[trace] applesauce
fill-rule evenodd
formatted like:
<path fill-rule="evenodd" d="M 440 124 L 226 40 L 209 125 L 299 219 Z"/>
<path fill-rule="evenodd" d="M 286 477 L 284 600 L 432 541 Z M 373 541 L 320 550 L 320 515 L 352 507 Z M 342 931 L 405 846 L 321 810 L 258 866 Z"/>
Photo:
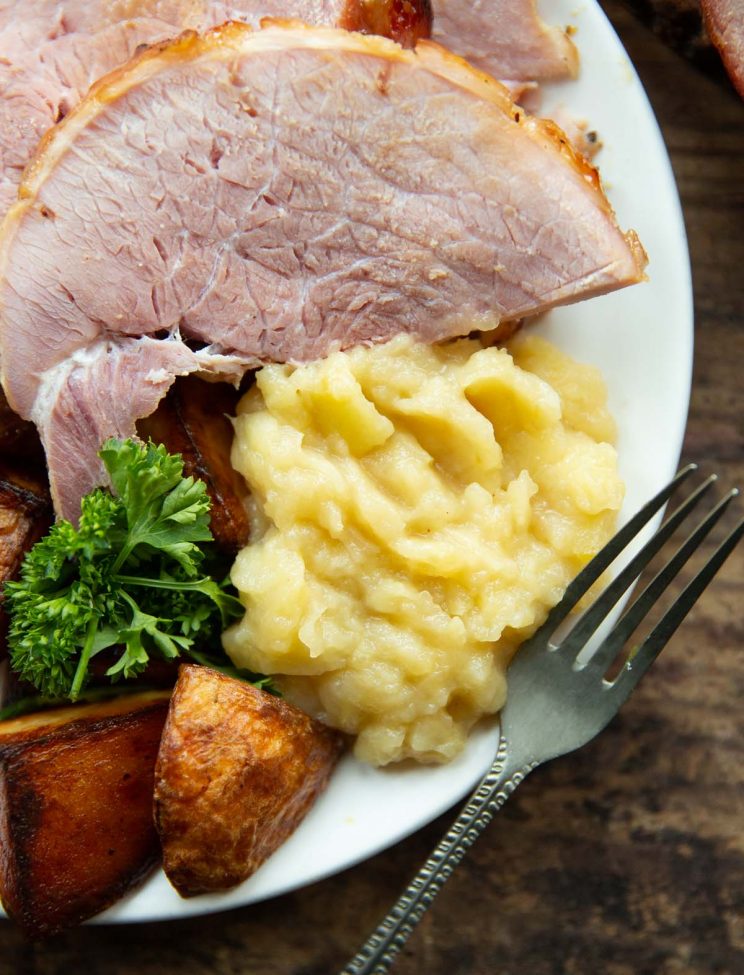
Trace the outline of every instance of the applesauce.
<path fill-rule="evenodd" d="M 323 721 L 354 736 L 356 756 L 377 765 L 410 758 L 425 762 L 449 761 L 463 748 L 469 730 L 481 716 L 496 713 L 506 700 L 506 666 L 519 643 L 539 625 L 581 567 L 611 536 L 623 495 L 604 383 L 596 369 L 577 363 L 540 338 L 519 336 L 502 348 L 485 348 L 475 339 L 431 347 L 401 336 L 383 345 L 336 353 L 311 365 L 266 365 L 238 407 L 232 461 L 251 487 L 254 529 L 251 542 L 238 556 L 231 575 L 247 612 L 223 637 L 234 664 L 274 676 L 286 697 Z"/>

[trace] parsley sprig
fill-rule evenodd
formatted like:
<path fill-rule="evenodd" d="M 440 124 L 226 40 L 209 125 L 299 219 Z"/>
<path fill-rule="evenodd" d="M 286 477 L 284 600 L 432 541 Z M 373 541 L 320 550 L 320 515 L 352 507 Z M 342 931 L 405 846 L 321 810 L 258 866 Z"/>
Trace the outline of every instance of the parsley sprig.
<path fill-rule="evenodd" d="M 228 591 L 228 584 L 207 572 L 207 544 L 213 539 L 209 526 L 209 499 L 203 482 L 183 475 L 182 459 L 158 445 L 109 439 L 100 451 L 113 491 L 99 488 L 82 498 L 79 527 L 60 519 L 26 556 L 19 581 L 5 584 L 5 604 L 10 617 L 9 644 L 11 664 L 20 676 L 48 697 L 77 699 L 85 686 L 91 659 L 103 650 L 115 647 L 120 656 L 106 672 L 113 679 L 130 678 L 144 672 L 152 653 L 172 660 L 185 651 L 202 662 L 221 664 L 204 647 L 219 647 L 219 632 L 243 611 L 239 600 Z"/>

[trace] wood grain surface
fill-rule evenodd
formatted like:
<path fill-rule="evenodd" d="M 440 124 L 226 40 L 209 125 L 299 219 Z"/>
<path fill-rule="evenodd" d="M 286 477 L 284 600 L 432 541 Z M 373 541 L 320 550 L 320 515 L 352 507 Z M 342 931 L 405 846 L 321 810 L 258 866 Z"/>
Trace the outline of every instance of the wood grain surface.
<path fill-rule="evenodd" d="M 647 680 L 608 730 L 588 748 L 539 770 L 517 791 L 425 918 L 395 969 L 401 975 L 739 975 L 744 971 L 744 625 L 742 621 L 743 545 L 688 619 Z M 744 481 L 744 107 L 719 73 L 709 77 L 668 49 L 619 2 L 604 3 L 646 85 L 668 145 L 683 200 L 692 259 L 696 299 L 696 364 L 685 456 L 719 472 L 725 487 Z M 400 845 L 339 876 L 273 901 L 215 916 L 142 926 L 82 928 L 40 945 L 27 945 L 7 922 L 0 923 L 0 975 L 177 975 L 333 975 L 366 936 L 450 822 L 447 815 Z"/>

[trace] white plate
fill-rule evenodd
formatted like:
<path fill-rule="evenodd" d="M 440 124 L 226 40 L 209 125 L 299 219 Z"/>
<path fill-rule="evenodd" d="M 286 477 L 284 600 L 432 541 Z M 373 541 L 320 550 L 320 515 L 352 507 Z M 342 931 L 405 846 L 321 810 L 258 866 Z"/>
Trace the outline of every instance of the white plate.
<path fill-rule="evenodd" d="M 649 282 L 611 296 L 552 312 L 536 328 L 575 357 L 599 365 L 607 379 L 612 410 L 618 422 L 621 473 L 627 485 L 626 516 L 637 508 L 671 477 L 678 460 L 686 419 L 692 365 L 692 311 L 690 274 L 683 222 L 674 180 L 660 132 L 643 90 L 625 52 L 601 10 L 593 1 L 578 4 L 560 0 L 544 7 L 550 22 L 576 25 L 582 64 L 580 80 L 550 87 L 545 93 L 544 115 L 561 103 L 598 130 L 604 145 L 599 160 L 603 178 L 622 227 L 636 229 L 649 255 Z M 429 822 L 465 795 L 489 765 L 499 739 L 495 721 L 477 729 L 461 758 L 444 767 L 373 770 L 347 757 L 334 775 L 330 787 L 289 841 L 245 884 L 223 895 L 181 900 L 161 873 L 98 919 L 107 922 L 129 922 L 180 917 L 245 905 L 309 884 L 377 853 Z"/>

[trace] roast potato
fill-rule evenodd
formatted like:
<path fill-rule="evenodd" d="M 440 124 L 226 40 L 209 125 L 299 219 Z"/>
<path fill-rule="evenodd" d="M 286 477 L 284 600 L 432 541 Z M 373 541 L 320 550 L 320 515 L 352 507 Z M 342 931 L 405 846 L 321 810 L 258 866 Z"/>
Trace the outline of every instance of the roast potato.
<path fill-rule="evenodd" d="M 208 383 L 193 376 L 178 379 L 154 414 L 138 422 L 139 435 L 165 445 L 169 452 L 182 454 L 184 462 L 184 473 L 204 480 L 212 502 L 211 527 L 217 546 L 227 555 L 234 556 L 247 543 L 250 526 L 244 505 L 247 489 L 242 478 L 231 466 L 230 459 L 233 430 L 227 415 L 234 414 L 238 398 L 238 392 L 225 383 Z"/>
<path fill-rule="evenodd" d="M 149 873 L 159 860 L 159 844 L 152 820 L 153 773 L 170 694 L 150 691 L 103 702 L 62 708 L 0 723 L 0 898 L 9 916 L 32 938 L 42 938 L 83 920 L 108 907 Z"/>
<path fill-rule="evenodd" d="M 7 619 L 3 609 L 3 586 L 5 582 L 16 577 L 26 552 L 48 529 L 52 520 L 52 506 L 46 484 L 31 471 L 25 471 L 3 463 L 0 459 L 0 661 L 6 654 Z"/>
<path fill-rule="evenodd" d="M 204 667 L 186 664 L 181 667 L 163 735 L 155 776 L 155 818 L 163 849 L 163 867 L 173 886 L 184 897 L 227 889 L 245 880 L 280 846 L 295 829 L 324 788 L 343 747 L 343 737 L 285 701 L 245 683 Z"/>

